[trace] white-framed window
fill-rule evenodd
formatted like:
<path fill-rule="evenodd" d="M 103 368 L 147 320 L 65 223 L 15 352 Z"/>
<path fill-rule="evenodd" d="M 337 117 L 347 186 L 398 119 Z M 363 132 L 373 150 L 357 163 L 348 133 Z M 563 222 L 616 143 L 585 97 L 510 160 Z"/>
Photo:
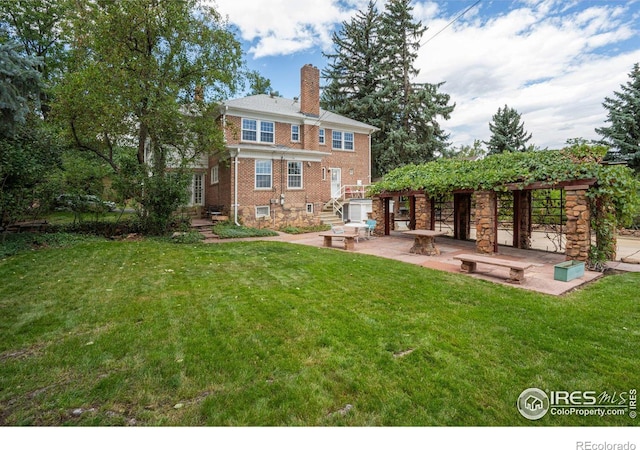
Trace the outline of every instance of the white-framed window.
<path fill-rule="evenodd" d="M 211 185 L 219 183 L 219 165 L 214 165 L 216 166 L 211 167 L 210 174 L 210 180 Z"/>
<path fill-rule="evenodd" d="M 275 130 L 275 126 L 274 122 L 263 121 L 252 119 L 248 119 L 242 118 L 242 140 L 245 141 L 255 142 L 274 143 Z"/>
<path fill-rule="evenodd" d="M 255 189 L 272 189 L 272 160 L 255 160 Z"/>
<path fill-rule="evenodd" d="M 288 166 L 287 187 L 290 189 L 297 189 L 302 188 L 302 162 L 296 161 L 289 161 Z"/>
<path fill-rule="evenodd" d="M 350 132 L 334 131 L 332 133 L 332 148 L 338 150 L 348 150 L 350 151 L 354 150 L 354 133 Z"/>
<path fill-rule="evenodd" d="M 255 214 L 256 218 L 259 218 L 270 217 L 270 206 L 266 205 L 267 206 L 256 206 L 255 209 Z"/>
<path fill-rule="evenodd" d="M 291 141 L 294 142 L 299 142 L 300 140 L 300 126 L 298 125 L 291 125 Z"/>
<path fill-rule="evenodd" d="M 192 186 L 192 197 L 191 201 L 192 205 L 204 205 L 204 173 L 194 173 L 193 177 Z"/>
<path fill-rule="evenodd" d="M 325 145 L 325 130 L 324 128 L 320 128 L 319 131 L 319 144 L 321 145 Z"/>
<path fill-rule="evenodd" d="M 313 214 L 314 210 L 314 206 L 313 203 L 307 203 L 306 206 L 306 212 L 309 214 Z"/>

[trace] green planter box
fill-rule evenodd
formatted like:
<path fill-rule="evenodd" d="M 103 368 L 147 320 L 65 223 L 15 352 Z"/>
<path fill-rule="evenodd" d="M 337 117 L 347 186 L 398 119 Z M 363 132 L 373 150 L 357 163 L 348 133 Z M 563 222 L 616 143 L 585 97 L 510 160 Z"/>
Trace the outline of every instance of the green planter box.
<path fill-rule="evenodd" d="M 554 279 L 560 281 L 568 281 L 584 276 L 585 263 L 581 261 L 570 260 L 565 262 L 554 265 Z"/>

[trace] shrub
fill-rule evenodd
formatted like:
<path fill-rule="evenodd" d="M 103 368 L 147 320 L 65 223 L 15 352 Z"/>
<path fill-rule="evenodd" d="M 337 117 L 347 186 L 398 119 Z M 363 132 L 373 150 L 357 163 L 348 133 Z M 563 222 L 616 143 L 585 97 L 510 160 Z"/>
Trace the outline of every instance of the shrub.
<path fill-rule="evenodd" d="M 258 237 L 277 236 L 278 233 L 269 229 L 260 229 L 242 226 L 236 226 L 231 220 L 214 225 L 213 229 L 214 233 L 222 239 L 233 238 Z"/>

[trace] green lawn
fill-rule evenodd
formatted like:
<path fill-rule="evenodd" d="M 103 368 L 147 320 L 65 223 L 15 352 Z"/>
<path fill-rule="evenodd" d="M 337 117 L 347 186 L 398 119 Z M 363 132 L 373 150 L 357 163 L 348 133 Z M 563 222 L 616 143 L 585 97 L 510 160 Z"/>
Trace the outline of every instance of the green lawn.
<path fill-rule="evenodd" d="M 526 388 L 620 392 L 640 387 L 640 329 L 639 274 L 612 275 L 565 297 L 552 297 L 380 258 L 327 249 L 272 242 L 179 245 L 157 240 L 134 242 L 91 241 L 25 252 L 0 260 L 0 425 L 323 425 L 375 426 L 482 425 L 637 425 L 630 417 L 545 417 L 535 423 L 522 418 L 516 408 L 516 398 Z"/>

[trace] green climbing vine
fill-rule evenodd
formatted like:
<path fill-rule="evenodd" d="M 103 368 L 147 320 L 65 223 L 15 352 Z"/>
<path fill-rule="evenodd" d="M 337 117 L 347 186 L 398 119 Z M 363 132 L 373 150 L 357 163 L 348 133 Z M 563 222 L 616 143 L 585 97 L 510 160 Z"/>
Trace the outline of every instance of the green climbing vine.
<path fill-rule="evenodd" d="M 592 228 L 600 238 L 593 255 L 609 255 L 611 250 L 608 246 L 613 240 L 616 227 L 629 225 L 640 208 L 639 183 L 630 168 L 620 165 L 602 165 L 602 159 L 609 148 L 603 146 L 580 143 L 561 150 L 553 150 L 507 153 L 492 155 L 477 161 L 453 159 L 442 159 L 419 165 L 410 164 L 389 172 L 382 180 L 371 187 L 369 193 L 373 195 L 391 192 L 424 191 L 431 196 L 443 195 L 455 190 L 467 189 L 504 191 L 513 185 L 523 187 L 540 181 L 552 185 L 570 181 L 596 179 L 595 183 L 587 192 L 594 209 L 592 215 Z M 604 201 L 609 205 L 605 208 L 595 208 Z"/>

